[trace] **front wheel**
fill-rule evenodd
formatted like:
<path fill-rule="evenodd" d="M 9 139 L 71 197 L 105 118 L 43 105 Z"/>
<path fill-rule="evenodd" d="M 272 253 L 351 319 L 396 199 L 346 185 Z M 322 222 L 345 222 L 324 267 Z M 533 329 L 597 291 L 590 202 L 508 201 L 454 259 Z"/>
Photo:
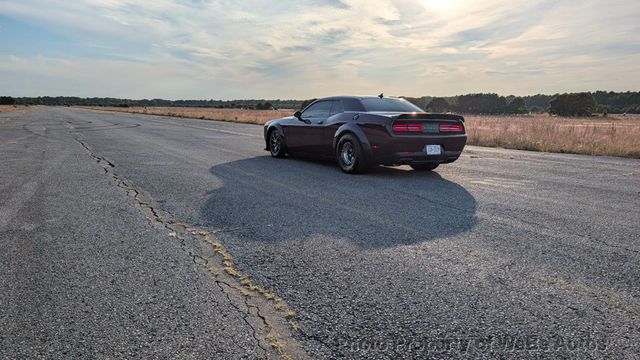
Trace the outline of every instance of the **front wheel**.
<path fill-rule="evenodd" d="M 340 138 L 336 147 L 336 156 L 338 164 L 345 173 L 356 174 L 366 172 L 369 168 L 364 157 L 364 153 L 361 145 L 357 138 L 349 133 Z"/>
<path fill-rule="evenodd" d="M 269 135 L 269 149 L 272 156 L 277 158 L 281 158 L 285 156 L 284 142 L 282 136 L 277 129 L 273 129 Z"/>
<path fill-rule="evenodd" d="M 425 164 L 410 164 L 410 165 L 414 170 L 419 171 L 430 171 L 435 169 L 440 165 L 437 163 L 427 163 Z"/>

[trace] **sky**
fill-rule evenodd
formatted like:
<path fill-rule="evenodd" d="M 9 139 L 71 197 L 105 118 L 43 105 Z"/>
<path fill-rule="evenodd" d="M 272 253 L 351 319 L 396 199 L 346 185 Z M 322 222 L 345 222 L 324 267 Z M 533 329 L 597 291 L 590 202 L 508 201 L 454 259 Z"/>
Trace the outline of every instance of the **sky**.
<path fill-rule="evenodd" d="M 591 1 L 587 0 L 302 0 L 296 1 L 244 0 L 0 0 L 0 95 L 21 96 L 61 96 L 186 99 L 303 99 L 334 95 L 369 94 L 448 96 L 479 92 L 520 95 L 602 90 L 621 91 L 640 91 L 640 0 Z"/>

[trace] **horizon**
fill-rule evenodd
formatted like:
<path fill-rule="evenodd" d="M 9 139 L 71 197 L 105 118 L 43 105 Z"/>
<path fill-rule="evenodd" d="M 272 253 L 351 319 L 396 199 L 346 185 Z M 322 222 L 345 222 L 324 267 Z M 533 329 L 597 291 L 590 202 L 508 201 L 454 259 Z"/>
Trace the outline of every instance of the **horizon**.
<path fill-rule="evenodd" d="M 176 102 L 179 101 L 220 101 L 224 102 L 241 101 L 305 101 L 313 99 L 319 99 L 327 97 L 342 96 L 378 96 L 371 94 L 344 94 L 330 95 L 321 97 L 309 98 L 235 98 L 228 99 L 212 98 L 152 98 L 148 97 L 144 98 L 132 98 L 109 96 L 89 96 L 67 95 L 46 95 L 24 96 L 13 96 L 4 94 L 0 94 L 0 96 L 8 96 L 16 99 L 33 98 L 70 98 L 89 99 L 93 98 L 102 99 L 112 99 L 130 101 L 151 101 L 156 100 Z M 493 92 L 473 93 L 440 96 L 432 95 L 422 95 L 418 96 L 404 95 L 385 95 L 385 97 L 398 98 L 410 98 L 414 99 L 429 98 L 454 98 L 462 96 L 475 95 L 483 95 L 494 94 L 503 97 L 520 97 L 524 98 L 538 96 L 553 97 L 559 95 L 575 93 L 588 93 L 595 94 L 596 92 L 613 93 L 633 93 L 640 92 L 632 90 L 619 91 L 601 90 L 570 92 L 549 94 L 541 93 L 523 95 L 507 94 L 502 94 Z"/>
<path fill-rule="evenodd" d="M 61 96 L 102 97 L 137 100 L 148 99 L 181 100 L 194 99 L 236 100 L 309 99 L 347 93 L 385 93 L 409 97 L 450 97 L 473 93 L 492 93 L 518 96 L 549 95 L 576 92 L 612 91 L 616 92 L 637 91 L 640 81 L 640 5 L 628 0 L 614 2 L 591 1 L 575 4 L 570 1 L 516 1 L 505 4 L 499 1 L 429 0 L 386 0 L 375 3 L 358 0 L 309 0 L 291 3 L 272 3 L 262 0 L 245 3 L 199 0 L 134 1 L 130 0 L 88 0 L 71 4 L 61 1 L 26 0 L 19 3 L 0 2 L 0 73 L 2 94 L 17 97 Z"/>

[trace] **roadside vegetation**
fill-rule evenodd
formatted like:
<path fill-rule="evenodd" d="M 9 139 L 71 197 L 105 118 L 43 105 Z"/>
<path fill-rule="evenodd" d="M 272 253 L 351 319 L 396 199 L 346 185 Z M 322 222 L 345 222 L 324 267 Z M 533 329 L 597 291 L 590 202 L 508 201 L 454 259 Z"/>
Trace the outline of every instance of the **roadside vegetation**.
<path fill-rule="evenodd" d="M 469 137 L 468 144 L 473 145 L 537 151 L 640 158 L 640 116 L 609 115 L 608 117 L 562 117 L 543 114 L 501 116 L 491 115 L 465 115 L 467 132 Z M 84 107 L 96 110 L 114 111 L 189 118 L 216 120 L 256 124 L 263 124 L 269 120 L 291 115 L 295 110 L 260 110 L 168 107 Z"/>
<path fill-rule="evenodd" d="M 7 112 L 11 111 L 24 109 L 28 108 L 28 106 L 22 105 L 0 105 L 0 113 L 3 112 Z"/>
<path fill-rule="evenodd" d="M 593 92 L 549 95 L 541 94 L 526 96 L 503 96 L 493 93 L 478 93 L 444 97 L 425 96 L 421 97 L 404 97 L 425 110 L 436 112 L 452 112 L 465 114 L 506 115 L 549 112 L 554 114 L 571 116 L 586 115 L 593 113 L 640 114 L 640 92 L 617 92 L 597 91 Z M 182 100 L 142 99 L 138 100 L 114 98 L 45 97 L 22 97 L 14 98 L 0 95 L 0 105 L 5 104 L 63 106 L 145 107 L 194 107 L 203 108 L 267 110 L 274 109 L 300 109 L 311 100 L 260 99 L 228 100 Z"/>
<path fill-rule="evenodd" d="M 22 109 L 28 107 L 24 105 L 17 105 L 15 99 L 11 97 L 7 96 L 0 96 L 0 113 Z"/>
<path fill-rule="evenodd" d="M 405 98 L 418 106 L 429 111 L 438 112 L 453 112 L 465 114 L 506 115 L 537 113 L 549 113 L 564 116 L 588 116 L 595 113 L 600 114 L 614 113 L 619 114 L 640 114 L 640 92 L 615 92 L 598 91 L 594 92 L 570 93 L 550 95 L 541 94 L 521 97 L 517 96 L 502 96 L 492 93 L 481 93 L 461 95 L 449 97 L 435 97 Z"/>
<path fill-rule="evenodd" d="M 185 107 L 81 107 L 95 110 L 123 112 L 175 117 L 227 121 L 262 125 L 269 120 L 292 115 L 296 110 L 258 110 L 236 109 L 201 108 Z"/>
<path fill-rule="evenodd" d="M 552 116 L 544 114 L 521 116 L 485 116 L 471 115 L 465 116 L 468 135 L 468 144 L 482 146 L 535 151 L 628 157 L 640 158 L 640 116 L 621 116 L 574 118 Z"/>

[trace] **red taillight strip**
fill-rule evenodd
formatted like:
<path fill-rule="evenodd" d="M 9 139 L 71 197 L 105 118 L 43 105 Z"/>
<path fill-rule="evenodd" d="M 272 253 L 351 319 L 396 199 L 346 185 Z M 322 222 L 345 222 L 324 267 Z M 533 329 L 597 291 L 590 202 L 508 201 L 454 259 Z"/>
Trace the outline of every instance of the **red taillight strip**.
<path fill-rule="evenodd" d="M 462 133 L 464 132 L 464 128 L 462 125 L 456 124 L 440 124 L 439 127 L 439 131 L 445 133 Z"/>
<path fill-rule="evenodd" d="M 420 123 L 402 123 L 398 124 L 394 124 L 391 129 L 395 132 L 402 133 L 422 133 L 423 131 L 423 125 Z"/>

